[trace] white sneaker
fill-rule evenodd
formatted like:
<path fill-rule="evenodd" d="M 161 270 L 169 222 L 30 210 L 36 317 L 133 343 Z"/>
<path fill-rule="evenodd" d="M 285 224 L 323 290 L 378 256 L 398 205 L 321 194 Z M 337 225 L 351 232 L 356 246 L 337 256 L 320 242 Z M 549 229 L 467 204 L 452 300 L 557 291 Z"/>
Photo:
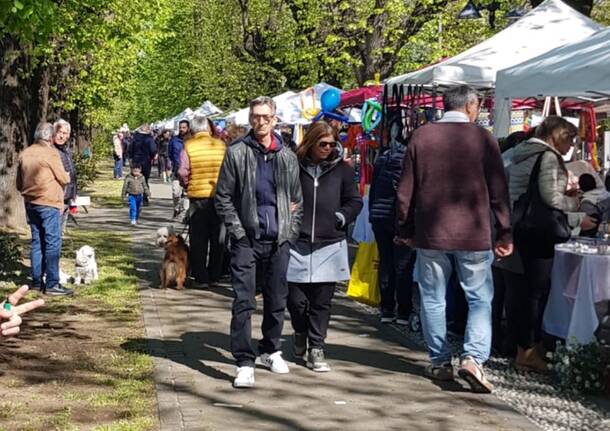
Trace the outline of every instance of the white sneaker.
<path fill-rule="evenodd" d="M 279 374 L 285 374 L 289 373 L 289 369 L 287 364 L 282 357 L 281 351 L 277 351 L 271 354 L 266 353 L 260 354 L 261 363 L 265 366 L 270 368 L 271 372 Z"/>
<path fill-rule="evenodd" d="M 237 367 L 237 375 L 232 385 L 236 388 L 249 388 L 253 387 L 255 383 L 254 372 L 254 367 L 246 366 L 241 367 Z"/>

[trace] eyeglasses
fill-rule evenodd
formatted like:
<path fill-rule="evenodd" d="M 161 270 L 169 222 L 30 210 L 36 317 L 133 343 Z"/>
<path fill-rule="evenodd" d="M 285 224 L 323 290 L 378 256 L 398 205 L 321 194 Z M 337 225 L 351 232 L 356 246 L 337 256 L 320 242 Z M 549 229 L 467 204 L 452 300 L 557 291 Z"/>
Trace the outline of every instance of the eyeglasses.
<path fill-rule="evenodd" d="M 254 122 L 259 122 L 263 121 L 267 123 L 268 123 L 272 121 L 274 117 L 274 115 L 262 114 L 251 114 L 251 117 Z"/>
<path fill-rule="evenodd" d="M 328 146 L 330 146 L 332 148 L 336 148 L 337 146 L 337 142 L 333 141 L 332 142 L 324 141 L 320 141 L 318 144 L 320 148 L 325 148 Z"/>

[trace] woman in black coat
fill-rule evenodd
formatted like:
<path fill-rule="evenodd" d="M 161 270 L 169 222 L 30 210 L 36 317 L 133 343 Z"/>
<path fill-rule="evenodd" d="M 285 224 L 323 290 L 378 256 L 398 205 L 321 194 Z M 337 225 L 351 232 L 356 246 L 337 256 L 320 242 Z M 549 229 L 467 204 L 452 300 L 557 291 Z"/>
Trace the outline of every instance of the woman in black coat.
<path fill-rule="evenodd" d="M 363 205 L 354 180 L 354 169 L 343 160 L 343 151 L 333 128 L 326 122 L 320 121 L 311 126 L 296 152 L 301 166 L 300 177 L 303 195 L 303 217 L 298 240 L 291 246 L 291 255 L 287 277 L 289 284 L 288 308 L 290 312 L 292 325 L 295 331 L 295 355 L 302 358 L 307 352 L 307 366 L 315 372 L 331 371 L 324 357 L 324 344 L 330 317 L 331 303 L 336 282 L 350 279 L 346 234 L 347 226 L 356 219 Z"/>

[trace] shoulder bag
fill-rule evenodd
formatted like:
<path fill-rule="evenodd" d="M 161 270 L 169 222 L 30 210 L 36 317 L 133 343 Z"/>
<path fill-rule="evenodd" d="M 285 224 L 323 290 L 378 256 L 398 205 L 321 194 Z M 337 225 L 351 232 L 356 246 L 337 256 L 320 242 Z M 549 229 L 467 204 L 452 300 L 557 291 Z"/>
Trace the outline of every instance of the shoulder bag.
<path fill-rule="evenodd" d="M 543 153 L 538 158 L 531 173 L 527 191 L 515 202 L 513 213 L 513 223 L 515 240 L 522 243 L 531 244 L 532 248 L 536 248 L 548 254 L 552 254 L 555 244 L 567 242 L 571 235 L 571 229 L 568 223 L 567 215 L 561 210 L 549 206 L 541 198 L 538 181 Z"/>

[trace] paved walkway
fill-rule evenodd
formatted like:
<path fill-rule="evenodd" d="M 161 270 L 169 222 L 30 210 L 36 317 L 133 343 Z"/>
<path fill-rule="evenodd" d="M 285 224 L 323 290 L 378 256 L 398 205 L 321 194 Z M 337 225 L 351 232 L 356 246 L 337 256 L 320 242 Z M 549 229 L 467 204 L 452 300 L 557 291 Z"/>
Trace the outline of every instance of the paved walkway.
<path fill-rule="evenodd" d="M 256 388 L 249 390 L 234 390 L 231 385 L 235 369 L 229 350 L 229 328 L 232 295 L 229 285 L 210 291 L 190 290 L 180 291 L 158 289 L 158 269 L 163 253 L 153 245 L 156 228 L 170 224 L 171 206 L 169 185 L 153 183 L 151 188 L 154 198 L 150 207 L 144 208 L 141 225 L 134 228 L 128 225 L 127 209 L 93 210 L 82 224 L 133 232 L 138 275 L 140 280 L 147 342 L 155 363 L 155 374 L 161 431 L 199 430 L 444 430 L 533 430 L 538 428 L 493 396 L 471 394 L 462 383 L 436 384 L 422 376 L 427 356 L 416 346 L 412 345 L 392 327 L 379 325 L 376 318 L 345 296 L 338 294 L 333 303 L 333 314 L 327 342 L 327 357 L 334 370 L 326 374 L 314 374 L 292 358 L 291 326 L 287 318 L 284 330 L 284 357 L 290 361 L 291 374 L 275 375 L 259 366 L 256 371 Z M 259 339 L 261 316 L 259 312 L 253 319 L 253 337 Z"/>

